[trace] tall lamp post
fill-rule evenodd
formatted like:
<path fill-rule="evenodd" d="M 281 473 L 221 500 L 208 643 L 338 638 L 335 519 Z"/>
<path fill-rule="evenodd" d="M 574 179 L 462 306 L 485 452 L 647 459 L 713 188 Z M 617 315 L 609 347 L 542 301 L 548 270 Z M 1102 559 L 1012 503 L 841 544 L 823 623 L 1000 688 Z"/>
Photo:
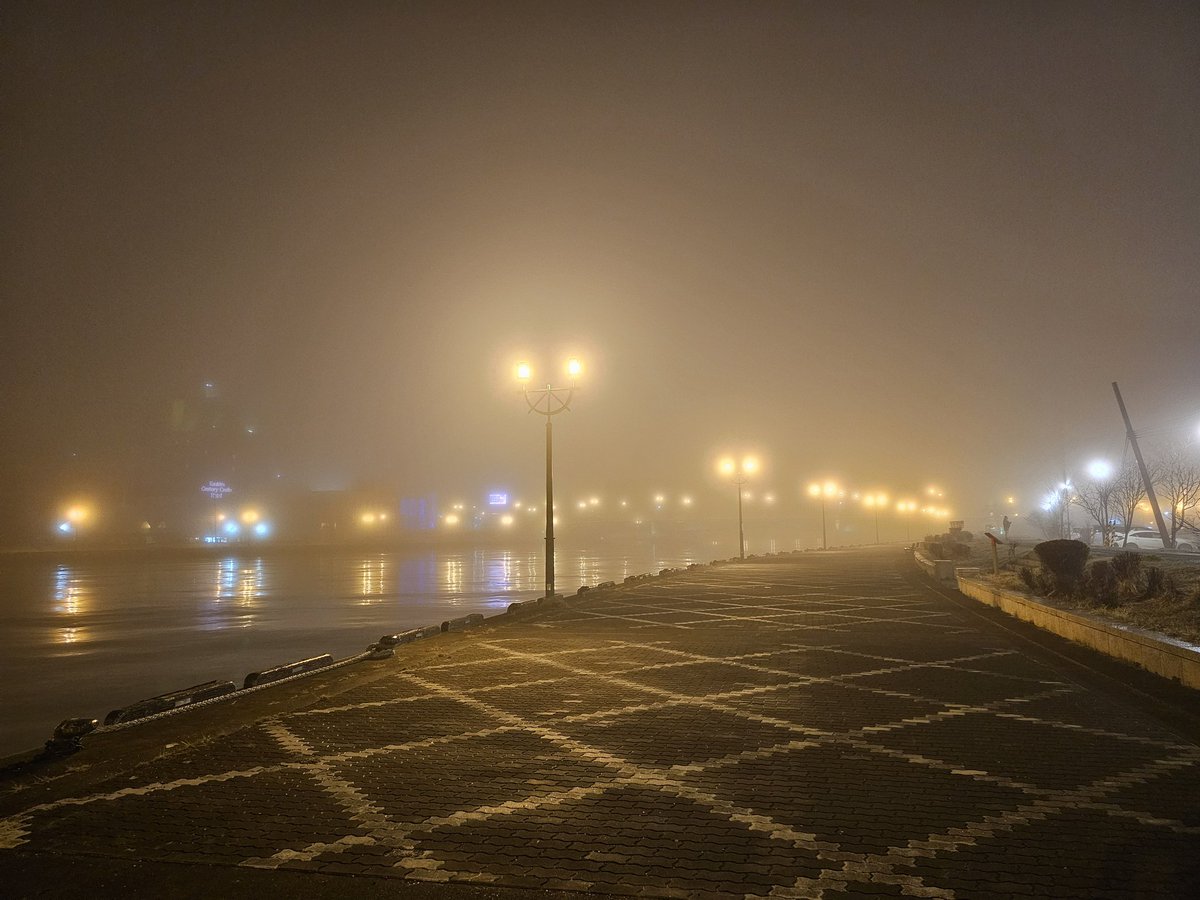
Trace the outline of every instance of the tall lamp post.
<path fill-rule="evenodd" d="M 822 549 L 827 551 L 827 536 L 825 500 L 837 496 L 840 490 L 837 484 L 831 481 L 827 481 L 822 484 L 814 483 L 809 485 L 808 492 L 811 496 L 820 498 L 821 508 L 822 532 Z"/>
<path fill-rule="evenodd" d="M 863 496 L 862 501 L 866 507 L 874 510 L 875 538 L 875 544 L 880 544 L 879 523 L 879 509 L 887 505 L 888 501 L 886 494 L 881 493 L 877 494 L 867 494 Z"/>
<path fill-rule="evenodd" d="M 911 520 L 910 515 L 916 511 L 917 505 L 915 501 L 909 500 L 907 501 L 899 501 L 896 505 L 896 510 L 904 515 L 906 535 L 906 540 L 911 540 Z"/>
<path fill-rule="evenodd" d="M 737 486 L 738 498 L 739 558 L 745 559 L 745 545 L 743 521 L 742 487 L 748 481 L 748 476 L 756 471 L 758 467 L 758 461 L 752 457 L 747 456 L 742 459 L 740 463 L 731 457 L 723 458 L 718 465 L 719 471 L 723 474 L 730 477 Z"/>
<path fill-rule="evenodd" d="M 545 537 L 545 597 L 552 598 L 555 594 L 553 475 L 552 417 L 568 410 L 576 387 L 576 381 L 582 370 L 582 365 L 578 359 L 572 358 L 566 364 L 566 371 L 571 380 L 569 388 L 554 388 L 548 383 L 544 389 L 530 389 L 529 384 L 533 373 L 530 364 L 522 362 L 517 367 L 517 378 L 522 384 L 529 411 L 543 415 L 546 419 L 546 488 L 545 511 L 546 516 Z"/>

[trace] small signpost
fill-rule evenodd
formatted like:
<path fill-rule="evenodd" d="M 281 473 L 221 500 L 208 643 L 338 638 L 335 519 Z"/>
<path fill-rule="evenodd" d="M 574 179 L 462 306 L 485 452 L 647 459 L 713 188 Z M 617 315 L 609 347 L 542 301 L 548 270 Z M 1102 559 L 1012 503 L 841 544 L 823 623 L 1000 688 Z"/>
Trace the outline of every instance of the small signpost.
<path fill-rule="evenodd" d="M 998 560 L 998 544 L 1005 543 L 1002 539 L 989 532 L 985 532 L 985 536 L 990 540 L 993 560 L 993 574 L 997 576 L 999 571 Z"/>

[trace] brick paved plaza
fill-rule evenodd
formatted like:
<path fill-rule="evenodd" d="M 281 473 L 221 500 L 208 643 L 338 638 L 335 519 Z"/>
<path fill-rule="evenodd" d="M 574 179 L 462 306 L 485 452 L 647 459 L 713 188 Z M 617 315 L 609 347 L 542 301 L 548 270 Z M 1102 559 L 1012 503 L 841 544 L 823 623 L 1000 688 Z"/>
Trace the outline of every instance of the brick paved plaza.
<path fill-rule="evenodd" d="M 666 896 L 838 897 L 871 894 L 935 897 L 1196 896 L 1200 889 L 1200 748 L 1124 702 L 1075 683 L 1073 674 L 924 584 L 898 550 L 784 556 L 704 569 L 587 595 L 535 620 L 504 622 L 403 647 L 392 660 L 367 664 L 337 693 L 272 713 L 263 697 L 260 719 L 230 734 L 177 747 L 149 763 L 32 805 L 10 795 L 0 817 L 0 874 L 25 858 L 71 861 L 166 861 L 194 879 L 235 866 L 274 874 L 281 885 L 288 870 L 340 875 L 348 895 L 368 876 L 468 885 Z"/>

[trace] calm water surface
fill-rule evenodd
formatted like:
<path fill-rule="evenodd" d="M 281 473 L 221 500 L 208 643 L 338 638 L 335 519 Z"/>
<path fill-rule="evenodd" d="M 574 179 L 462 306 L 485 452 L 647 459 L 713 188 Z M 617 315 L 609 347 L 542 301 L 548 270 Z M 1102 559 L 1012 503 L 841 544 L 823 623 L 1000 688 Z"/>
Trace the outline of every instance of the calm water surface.
<path fill-rule="evenodd" d="M 538 552 L 489 549 L 368 552 L 334 549 L 294 552 L 141 558 L 113 556 L 17 557 L 0 562 L 0 628 L 4 651 L 0 656 L 0 757 L 41 745 L 61 719 L 74 716 L 102 718 L 111 709 L 164 692 L 215 679 L 240 682 L 248 672 L 326 652 L 338 657 L 360 652 L 380 635 L 475 612 L 491 615 L 503 612 L 509 603 L 542 594 L 543 562 Z M 558 591 L 571 594 L 580 586 L 728 555 L 715 549 L 709 540 L 669 545 L 648 543 L 594 550 L 566 548 L 557 554 Z"/>

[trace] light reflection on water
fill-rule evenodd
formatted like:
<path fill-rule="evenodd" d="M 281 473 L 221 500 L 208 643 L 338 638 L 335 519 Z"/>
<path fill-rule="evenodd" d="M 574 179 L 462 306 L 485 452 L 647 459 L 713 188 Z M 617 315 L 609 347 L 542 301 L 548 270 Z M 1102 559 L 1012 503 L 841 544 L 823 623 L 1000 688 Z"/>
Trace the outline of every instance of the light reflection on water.
<path fill-rule="evenodd" d="M 211 631 L 229 628 L 248 628 L 254 624 L 256 615 L 266 593 L 265 586 L 266 570 L 262 559 L 242 560 L 236 557 L 225 557 L 211 565 L 211 600 L 202 607 L 195 627 L 203 631 Z"/>
<path fill-rule="evenodd" d="M 540 595 L 543 588 L 543 558 L 537 550 L 488 549 L 363 552 L 336 550 L 249 555 L 133 557 L 74 557 L 58 561 L 26 557 L 0 567 L 0 627 L 7 640 L 0 662 L 0 756 L 39 745 L 63 717 L 81 715 L 102 718 L 107 710 L 149 696 L 214 679 L 240 681 L 247 672 L 328 651 L 336 657 L 358 653 L 381 634 L 440 622 L 447 618 L 477 612 L 490 615 L 504 611 L 511 602 Z M 602 551 L 564 550 L 555 555 L 559 591 L 570 595 L 576 588 L 709 558 L 693 551 L 642 545 Z"/>
<path fill-rule="evenodd" d="M 79 624 L 80 616 L 86 613 L 89 607 L 86 583 L 72 572 L 71 566 L 61 565 L 56 568 L 54 576 L 54 601 L 53 610 L 60 618 L 60 623 L 55 630 L 57 642 L 72 645 L 86 642 L 89 638 L 87 629 Z"/>
<path fill-rule="evenodd" d="M 368 557 L 361 562 L 361 592 L 360 603 L 367 604 L 377 602 L 382 598 L 385 592 L 385 584 L 387 559 L 385 555 L 381 555 L 374 557 Z"/>

